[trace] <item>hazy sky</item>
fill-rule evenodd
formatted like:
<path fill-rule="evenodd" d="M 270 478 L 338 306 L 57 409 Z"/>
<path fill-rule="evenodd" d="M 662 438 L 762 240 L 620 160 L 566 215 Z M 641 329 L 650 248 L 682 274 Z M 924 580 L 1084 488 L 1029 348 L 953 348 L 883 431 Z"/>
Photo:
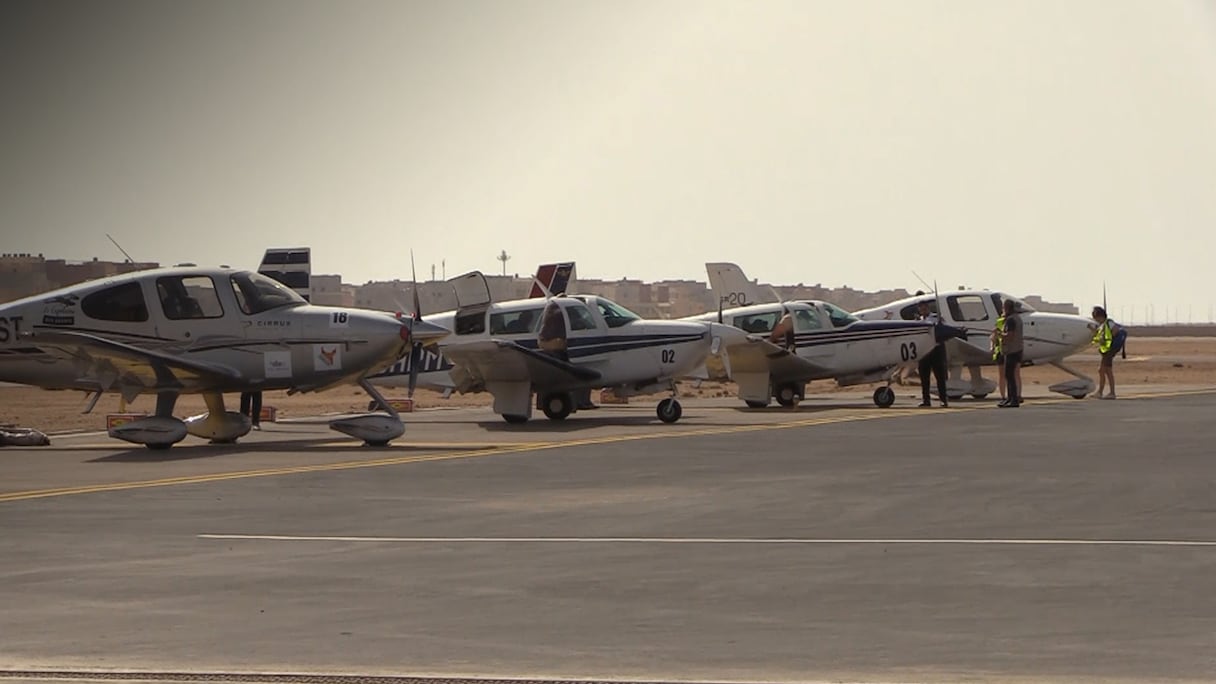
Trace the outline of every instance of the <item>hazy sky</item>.
<path fill-rule="evenodd" d="M 70 258 L 118 257 L 104 234 L 111 233 L 136 259 L 254 266 L 266 246 L 310 245 L 318 272 L 339 272 L 350 282 L 408 276 L 411 247 L 423 275 L 444 259 L 448 276 L 476 268 L 497 273 L 499 249 L 513 255 L 507 271 L 526 273 L 542 260 L 575 259 L 582 277 L 704 278 L 704 261 L 735 261 L 765 282 L 918 288 L 912 269 L 944 286 L 985 286 L 1091 305 L 1107 279 L 1113 314 L 1154 305 L 1156 317 L 1207 319 L 1216 301 L 1211 276 L 1216 218 L 1216 10 L 1211 3 L 1160 0 L 888 1 L 509 0 L 410 2 L 209 2 L 4 2 L 0 14 L 0 250 Z"/>

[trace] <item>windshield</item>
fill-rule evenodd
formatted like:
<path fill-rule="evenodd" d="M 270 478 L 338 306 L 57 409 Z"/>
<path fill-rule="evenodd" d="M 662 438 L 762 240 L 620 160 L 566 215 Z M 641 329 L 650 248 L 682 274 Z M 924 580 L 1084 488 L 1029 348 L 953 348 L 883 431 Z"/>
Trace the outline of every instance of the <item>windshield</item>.
<path fill-rule="evenodd" d="M 993 293 L 991 296 L 999 315 L 1004 315 L 1003 300 L 1007 299 L 1012 300 L 1015 304 L 1015 309 L 1018 314 L 1030 313 L 1034 313 L 1036 310 L 1025 302 L 1015 297 L 1002 293 Z"/>
<path fill-rule="evenodd" d="M 255 314 L 280 307 L 293 306 L 307 303 L 300 295 L 275 280 L 257 273 L 241 272 L 230 276 L 235 297 L 240 308 L 245 314 Z"/>
<path fill-rule="evenodd" d="M 834 305 L 824 302 L 823 307 L 828 313 L 829 319 L 833 327 L 844 327 L 859 320 L 859 319 L 848 312 Z"/>
<path fill-rule="evenodd" d="M 596 298 L 596 304 L 608 327 L 613 328 L 619 327 L 636 320 L 640 320 L 639 316 L 615 303 L 606 299 Z"/>

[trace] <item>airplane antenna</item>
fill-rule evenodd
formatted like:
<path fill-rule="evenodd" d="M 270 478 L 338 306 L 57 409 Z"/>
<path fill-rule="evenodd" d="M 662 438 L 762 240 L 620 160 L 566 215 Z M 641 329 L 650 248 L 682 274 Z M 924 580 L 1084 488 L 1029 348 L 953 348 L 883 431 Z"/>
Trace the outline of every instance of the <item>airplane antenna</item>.
<path fill-rule="evenodd" d="M 929 283 L 924 279 L 914 270 L 911 270 L 912 274 L 919 280 L 926 289 L 930 289 Z M 931 289 L 934 289 L 936 293 L 936 287 Z"/>
<path fill-rule="evenodd" d="M 126 259 L 126 263 L 134 263 L 133 259 L 110 234 L 106 233 L 106 236 L 124 256 Z"/>

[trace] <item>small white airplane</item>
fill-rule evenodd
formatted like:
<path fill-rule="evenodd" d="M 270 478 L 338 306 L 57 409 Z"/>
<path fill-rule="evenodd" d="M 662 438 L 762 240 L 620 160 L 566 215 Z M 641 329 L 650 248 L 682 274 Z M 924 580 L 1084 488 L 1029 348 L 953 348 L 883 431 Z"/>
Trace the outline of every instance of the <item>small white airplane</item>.
<path fill-rule="evenodd" d="M 936 294 L 926 293 L 892 302 L 883 306 L 856 312 L 862 320 L 907 320 L 915 317 L 918 306 L 924 302 L 948 324 L 968 330 L 968 340 L 951 340 L 948 344 L 947 353 L 950 369 L 947 391 L 952 399 L 968 394 L 982 400 L 996 388 L 996 383 L 982 377 L 981 367 L 995 365 L 989 345 L 989 338 L 1006 300 L 1014 300 L 1024 325 L 1024 366 L 1047 364 L 1059 369 L 1075 378 L 1048 386 L 1050 391 L 1079 399 L 1094 391 L 1093 379 L 1063 363 L 1066 358 L 1086 349 L 1090 343 L 1095 325 L 1092 320 L 1078 315 L 1038 312 L 1021 300 L 1004 293 L 984 290 L 956 290 Z M 962 367 L 968 368 L 970 378 L 962 379 Z"/>
<path fill-rule="evenodd" d="M 1074 315 L 1038 312 L 1020 300 L 1003 293 L 982 290 L 966 291 L 960 290 L 936 294 L 923 293 L 875 308 L 854 312 L 859 319 L 870 321 L 910 321 L 915 319 L 918 305 L 925 301 L 937 313 L 939 300 L 943 303 L 941 319 L 946 325 L 966 331 L 967 337 L 947 340 L 947 353 L 951 367 L 947 390 L 950 398 L 957 399 L 967 393 L 980 400 L 995 390 L 996 384 L 982 377 L 979 367 L 994 364 L 988 341 L 1004 299 L 1012 299 L 1019 305 L 1025 327 L 1025 365 L 1051 364 L 1076 378 L 1049 386 L 1051 391 L 1081 399 L 1095 388 L 1091 378 L 1063 364 L 1065 358 L 1087 348 L 1095 325 L 1090 319 Z M 731 301 L 750 302 L 762 300 L 765 292 L 756 282 L 749 280 L 734 263 L 713 263 L 707 265 L 711 287 Z M 964 381 L 961 370 L 966 365 L 971 377 Z"/>
<path fill-rule="evenodd" d="M 333 420 L 330 427 L 374 445 L 384 445 L 405 431 L 398 415 L 366 380 L 366 376 L 397 359 L 410 344 L 431 345 L 449 332 L 437 326 L 384 313 L 308 304 L 300 295 L 268 277 L 246 271 L 223 268 L 176 268 L 141 271 L 97 280 L 0 305 L 0 380 L 52 389 L 75 389 L 93 393 L 85 412 L 92 411 L 103 392 L 117 392 L 129 401 L 142 394 L 156 394 L 155 415 L 114 427 L 108 433 L 113 437 L 155 449 L 167 448 L 190 434 L 217 442 L 231 442 L 250 432 L 250 418 L 224 409 L 223 393 L 267 390 L 316 391 L 346 383 L 356 383 L 369 393 L 387 412 Z M 172 415 L 180 394 L 203 394 L 209 412 L 182 421 Z"/>
<path fill-rule="evenodd" d="M 575 394 L 588 390 L 608 388 L 621 397 L 670 391 L 673 395 L 659 402 L 655 413 L 662 422 L 672 423 L 680 419 L 683 410 L 675 395 L 675 379 L 696 374 L 723 336 L 737 335 L 739 331 L 714 323 L 645 320 L 610 300 L 595 296 L 551 296 L 493 303 L 485 277 L 478 271 L 451 279 L 459 306 L 455 311 L 427 315 L 427 320 L 454 333 L 440 345 L 440 352 L 455 365 L 449 372 L 456 389 L 462 392 L 489 391 L 494 397 L 493 410 L 510 423 L 523 423 L 532 416 L 534 393 L 544 414 L 552 420 L 563 420 L 576 410 Z"/>
<path fill-rule="evenodd" d="M 399 388 L 407 387 L 412 398 L 415 386 L 420 386 L 449 394 L 457 389 L 457 383 L 452 376 L 453 363 L 444 356 L 437 345 L 429 348 L 414 347 L 413 351 L 386 369 L 369 376 L 369 381 L 378 386 Z M 534 277 L 529 299 L 543 298 L 549 295 L 565 294 L 575 279 L 575 262 L 540 264 Z M 414 310 L 416 318 L 423 315 L 415 282 Z M 452 311 L 433 314 L 447 318 Z"/>
<path fill-rule="evenodd" d="M 691 320 L 716 321 L 731 325 L 749 334 L 742 340 L 733 340 L 724 345 L 726 354 L 719 364 L 707 364 L 710 379 L 733 379 L 739 387 L 739 396 L 752 408 L 768 406 L 773 396 L 781 406 L 792 406 L 804 397 L 807 382 L 832 378 L 841 386 L 881 382 L 889 383 L 876 389 L 872 397 L 877 407 L 891 407 L 896 397 L 889 384 L 895 369 L 916 363 L 920 355 L 935 346 L 937 337 L 955 334 L 954 330 L 920 321 L 863 321 L 831 303 L 813 300 L 757 303 L 762 294 L 735 264 L 707 263 L 710 285 L 723 307 L 732 302 L 747 302 L 743 305 L 695 316 Z M 773 332 L 788 313 L 793 330 Z M 779 299 L 775 292 L 770 299 Z"/>

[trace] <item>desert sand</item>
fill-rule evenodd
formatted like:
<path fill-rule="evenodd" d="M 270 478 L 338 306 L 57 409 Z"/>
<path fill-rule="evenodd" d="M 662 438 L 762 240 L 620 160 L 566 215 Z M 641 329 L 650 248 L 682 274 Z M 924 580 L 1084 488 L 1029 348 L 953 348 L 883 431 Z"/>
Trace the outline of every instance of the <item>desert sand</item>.
<path fill-rule="evenodd" d="M 1128 358 L 1116 360 L 1116 382 L 1129 387 L 1147 384 L 1216 386 L 1216 338 L 1130 338 L 1128 345 Z M 118 395 L 104 395 L 92 413 L 81 414 L 87 400 L 86 393 L 71 391 L 51 391 L 19 386 L 0 386 L 0 424 L 33 427 L 49 433 L 105 429 L 107 414 L 121 412 Z M 279 419 L 365 411 L 370 398 L 360 388 L 347 386 L 320 393 L 288 395 L 284 392 L 267 392 L 264 397 L 264 405 L 276 407 Z M 489 406 L 490 396 L 484 393 L 454 395 L 446 400 L 437 392 L 420 389 L 415 394 L 415 406 L 420 409 L 448 406 Z M 1059 370 L 1049 367 L 1031 367 L 1023 370 L 1023 377 L 1031 394 L 1067 377 Z M 680 394 L 687 397 L 733 397 L 734 387 L 729 383 L 702 383 L 698 388 L 689 382 L 681 382 Z M 206 409 L 200 396 L 180 397 L 176 412 L 181 417 L 203 413 Z M 1090 353 L 1074 357 L 1069 361 L 1074 367 L 1096 379 L 1097 354 Z M 823 381 L 808 385 L 808 395 L 825 394 L 858 388 L 839 388 L 834 383 Z M 139 397 L 125 408 L 130 412 L 141 413 L 153 410 L 155 398 L 149 395 Z M 405 390 L 389 390 L 384 393 L 390 399 L 405 397 Z M 237 410 L 236 396 L 227 397 L 229 410 Z M 995 368 L 985 368 L 985 377 L 995 378 Z M 654 400 L 642 398 L 635 401 L 644 402 Z"/>

